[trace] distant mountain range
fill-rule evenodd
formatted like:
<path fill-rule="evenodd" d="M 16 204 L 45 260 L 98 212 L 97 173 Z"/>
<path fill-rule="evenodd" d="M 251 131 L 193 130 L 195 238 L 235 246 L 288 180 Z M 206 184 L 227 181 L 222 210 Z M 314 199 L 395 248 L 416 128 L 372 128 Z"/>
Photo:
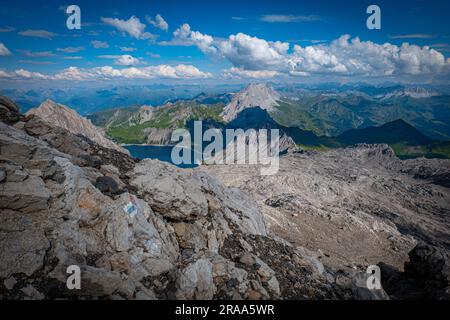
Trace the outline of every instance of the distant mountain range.
<path fill-rule="evenodd" d="M 369 88 L 360 88 L 360 90 L 323 90 L 294 88 L 274 89 L 264 84 L 252 84 L 233 95 L 229 93 L 212 93 L 200 92 L 192 98 L 176 99 L 156 107 L 146 105 L 114 108 L 97 111 L 87 115 L 93 124 L 103 129 L 108 137 L 118 143 L 127 144 L 169 144 L 172 131 L 178 128 L 187 128 L 193 120 L 208 120 L 208 125 L 214 125 L 221 128 L 233 127 L 250 128 L 278 128 L 298 145 L 304 148 L 316 150 L 346 146 L 361 143 L 386 143 L 392 146 L 399 156 L 408 157 L 426 156 L 431 157 L 449 157 L 450 117 L 450 97 L 432 89 L 393 87 L 385 90 Z"/>
<path fill-rule="evenodd" d="M 382 125 L 399 119 L 403 119 L 428 136 L 437 140 L 446 141 L 450 139 L 450 96 L 432 91 L 418 90 L 413 91 L 395 88 L 393 91 L 383 92 L 376 91 L 371 95 L 361 91 L 329 92 L 322 92 L 314 93 L 301 91 L 297 92 L 286 92 L 280 102 L 276 112 L 272 114 L 276 121 L 286 126 L 292 126 L 312 131 L 319 135 L 336 136 L 348 130 Z"/>
<path fill-rule="evenodd" d="M 48 99 L 71 107 L 83 116 L 107 109 L 120 107 L 125 108 L 132 106 L 151 105 L 155 106 L 180 100 L 191 100 L 198 96 L 198 100 L 205 99 L 200 103 L 215 103 L 211 100 L 221 96 L 226 96 L 226 92 L 233 92 L 240 89 L 240 85 L 227 85 L 203 86 L 194 84 L 190 85 L 177 85 L 152 84 L 148 85 L 129 85 L 102 87 L 91 86 L 87 87 L 41 88 L 28 89 L 20 88 L 0 88 L 0 94 L 7 96 L 15 100 L 21 107 L 21 112 L 26 113 L 29 109 L 38 107 L 42 102 Z"/>
<path fill-rule="evenodd" d="M 240 128 L 244 130 L 253 129 L 279 129 L 281 137 L 286 136 L 290 137 L 297 146 L 307 150 L 323 150 L 361 144 L 388 144 L 395 150 L 397 155 L 401 158 L 427 157 L 432 158 L 450 158 L 450 142 L 442 142 L 431 139 L 404 121 L 399 119 L 385 124 L 379 127 L 370 127 L 362 129 L 355 129 L 349 130 L 340 135 L 335 137 L 319 136 L 312 132 L 295 127 L 286 127 L 279 124 L 273 119 L 267 111 L 257 107 L 253 107 L 242 110 L 235 119 L 227 123 L 220 123 L 208 121 L 203 125 L 207 128 L 213 127 L 224 130 L 229 128 L 234 129 Z M 189 122 L 187 127 L 191 129 L 193 122 Z"/>

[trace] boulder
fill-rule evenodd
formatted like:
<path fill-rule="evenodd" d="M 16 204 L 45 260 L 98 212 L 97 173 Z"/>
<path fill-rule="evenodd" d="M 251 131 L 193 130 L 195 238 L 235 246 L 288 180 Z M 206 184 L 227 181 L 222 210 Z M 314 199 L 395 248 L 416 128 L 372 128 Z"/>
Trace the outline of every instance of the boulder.
<path fill-rule="evenodd" d="M 179 221 L 187 221 L 195 219 L 202 216 L 206 216 L 208 212 L 208 206 L 206 198 L 201 189 L 201 185 L 199 181 L 175 167 L 157 160 L 146 159 L 137 164 L 132 173 L 130 184 L 138 189 L 138 194 L 149 203 L 153 210 L 167 218 Z M 165 175 L 160 173 L 165 171 Z"/>
<path fill-rule="evenodd" d="M 43 230 L 31 227 L 29 227 L 25 230 L 21 231 L 8 232 L 0 231 L 0 278 L 7 278 L 16 273 L 23 273 L 29 276 L 38 270 L 43 267 L 45 254 L 50 246 L 50 243 L 46 237 Z"/>

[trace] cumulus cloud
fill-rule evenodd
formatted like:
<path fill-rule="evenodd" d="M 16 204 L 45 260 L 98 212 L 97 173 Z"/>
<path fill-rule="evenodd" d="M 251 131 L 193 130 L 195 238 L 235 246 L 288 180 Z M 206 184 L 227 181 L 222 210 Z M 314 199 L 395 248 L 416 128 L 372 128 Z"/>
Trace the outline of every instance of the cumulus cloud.
<path fill-rule="evenodd" d="M 175 66 L 165 65 L 150 66 L 139 68 L 133 67 L 121 69 L 115 69 L 108 66 L 106 67 L 94 68 L 94 72 L 106 78 L 118 78 L 141 79 L 167 78 L 178 79 L 203 78 L 211 77 L 211 74 L 203 72 L 193 66 L 180 64 Z"/>
<path fill-rule="evenodd" d="M 444 56 L 437 51 L 427 46 L 422 47 L 405 43 L 399 46 L 388 43 L 383 44 L 379 44 L 369 41 L 362 41 L 357 37 L 352 39 L 349 35 L 343 35 L 339 39 L 335 40 L 329 45 L 322 45 L 306 47 L 294 46 L 294 52 L 290 57 L 292 65 L 292 71 L 302 71 L 314 73 L 320 73 L 324 72 L 339 73 L 353 75 L 414 75 L 438 73 L 445 70 L 448 66 Z"/>
<path fill-rule="evenodd" d="M 379 44 L 369 41 L 361 41 L 358 37 L 352 38 L 348 35 L 344 35 L 328 44 L 317 44 L 303 47 L 299 45 L 292 46 L 287 42 L 269 41 L 241 33 L 231 35 L 226 39 L 220 39 L 192 30 L 188 24 L 184 24 L 174 32 L 173 43 L 183 43 L 197 46 L 204 53 L 225 58 L 232 64 L 234 73 L 247 77 L 251 74 L 243 71 L 270 71 L 293 76 L 304 76 L 314 74 L 333 74 L 349 76 L 353 75 L 370 76 L 429 75 L 438 75 L 449 70 L 449 61 L 439 52 L 428 46 L 423 47 L 406 43 L 399 46 L 389 43 Z"/>
<path fill-rule="evenodd" d="M 82 46 L 74 47 L 68 46 L 70 47 L 62 48 L 57 48 L 56 50 L 60 52 L 69 53 L 76 53 L 84 50 L 86 49 Z"/>
<path fill-rule="evenodd" d="M 109 48 L 109 44 L 106 42 L 95 40 L 94 40 L 90 42 L 93 47 L 97 49 L 101 49 L 100 48 L 104 49 Z"/>
<path fill-rule="evenodd" d="M 100 58 L 107 59 L 112 59 L 116 60 L 114 62 L 115 65 L 126 66 L 134 66 L 140 64 L 140 60 L 130 55 L 102 55 L 98 57 Z"/>
<path fill-rule="evenodd" d="M 146 25 L 142 23 L 138 17 L 132 16 L 128 20 L 124 20 L 116 18 L 107 18 L 101 17 L 101 21 L 106 24 L 114 27 L 118 30 L 124 34 L 127 34 L 133 38 L 146 40 L 147 39 L 154 39 L 155 35 L 145 31 Z"/>
<path fill-rule="evenodd" d="M 154 20 L 150 16 L 146 16 L 146 21 L 155 27 L 167 32 L 169 27 L 169 25 L 168 24 L 160 14 L 157 14 Z"/>
<path fill-rule="evenodd" d="M 35 37 L 48 39 L 52 39 L 52 38 L 57 35 L 55 33 L 44 30 L 37 30 L 27 29 L 29 30 L 21 31 L 17 34 L 24 36 L 31 37 Z"/>
<path fill-rule="evenodd" d="M 9 49 L 2 43 L 0 43 L 0 56 L 6 56 L 11 55 L 11 53 Z"/>
<path fill-rule="evenodd" d="M 202 52 L 210 54 L 214 54 L 217 52 L 217 48 L 213 44 L 214 40 L 212 36 L 206 35 L 201 33 L 197 31 L 192 31 L 189 24 L 183 24 L 181 27 L 174 31 L 173 35 L 175 39 L 175 43 L 187 45 L 196 45 Z"/>
<path fill-rule="evenodd" d="M 249 70 L 273 70 L 278 71 L 286 67 L 288 63 L 287 53 L 289 49 L 289 44 L 280 42 L 269 42 L 265 40 L 254 37 L 252 37 L 242 33 L 238 33 L 237 35 L 232 35 L 225 41 L 220 41 L 217 46 L 218 51 L 236 67 Z"/>
<path fill-rule="evenodd" d="M 57 80 L 74 80 L 79 81 L 86 80 L 90 80 L 94 79 L 93 74 L 87 70 L 85 70 L 75 67 L 69 67 L 56 74 L 52 77 L 52 79 Z"/>
<path fill-rule="evenodd" d="M 97 80 L 126 79 L 155 79 L 159 78 L 176 79 L 203 79 L 212 77 L 211 73 L 203 72 L 194 66 L 181 64 L 173 66 L 164 64 L 155 66 L 141 67 L 131 67 L 118 69 L 110 66 L 97 67 L 88 69 L 73 67 L 67 68 L 53 75 L 47 75 L 36 72 L 32 72 L 22 69 L 10 72 L 0 70 L 0 78 L 16 79 L 23 80 L 31 79 L 38 80 L 61 80 L 74 81 Z"/>
<path fill-rule="evenodd" d="M 50 78 L 48 76 L 38 72 L 32 72 L 22 69 L 21 69 L 14 71 L 12 74 L 20 78 L 27 79 L 35 79 L 46 80 Z"/>

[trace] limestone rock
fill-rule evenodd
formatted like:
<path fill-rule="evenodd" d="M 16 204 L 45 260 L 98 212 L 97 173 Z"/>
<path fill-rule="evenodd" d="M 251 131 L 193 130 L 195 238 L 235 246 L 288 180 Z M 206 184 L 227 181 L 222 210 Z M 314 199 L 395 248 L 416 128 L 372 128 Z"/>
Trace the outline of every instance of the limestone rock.
<path fill-rule="evenodd" d="M 247 108 L 256 107 L 260 107 L 265 110 L 270 111 L 274 109 L 274 107 L 278 105 L 278 100 L 280 99 L 280 95 L 275 91 L 271 88 L 265 84 L 250 84 L 248 87 L 234 95 L 231 102 L 225 107 L 223 113 L 222 112 L 223 118 L 227 121 L 231 121 L 236 118 L 239 113 L 243 110 Z"/>
<path fill-rule="evenodd" d="M 135 168 L 132 174 L 130 183 L 138 189 L 139 195 L 145 199 L 155 211 L 168 218 L 181 221 L 185 221 L 192 220 L 200 216 L 206 216 L 208 209 L 208 205 L 205 197 L 201 190 L 201 184 L 195 179 L 190 176 L 185 174 L 179 169 L 157 160 L 151 160 L 147 159 L 140 162 Z M 167 174 L 161 176 L 161 171 L 165 171 Z"/>
<path fill-rule="evenodd" d="M 76 111 L 71 109 L 66 106 L 56 103 L 50 100 L 45 100 L 38 108 L 29 110 L 26 115 L 35 115 L 39 117 L 44 121 L 67 130 L 72 133 L 76 134 L 80 134 L 105 147 L 115 149 L 124 153 L 129 154 L 127 150 L 117 145 L 113 142 L 106 138 L 104 132 L 100 129 L 96 127 L 87 119 L 79 115 Z"/>
<path fill-rule="evenodd" d="M 45 235 L 43 230 L 31 228 L 29 228 L 23 231 L 9 232 L 0 231 L 0 278 L 7 278 L 16 273 L 24 273 L 29 276 L 31 275 L 39 269 L 43 267 L 44 259 L 46 252 L 51 245 Z"/>
<path fill-rule="evenodd" d="M 207 300 L 212 299 L 216 291 L 213 281 L 212 265 L 211 262 L 205 259 L 200 259 L 195 262 L 187 266 L 185 269 L 181 270 L 178 278 L 177 285 L 178 289 L 176 294 L 178 299 L 192 299 Z"/>

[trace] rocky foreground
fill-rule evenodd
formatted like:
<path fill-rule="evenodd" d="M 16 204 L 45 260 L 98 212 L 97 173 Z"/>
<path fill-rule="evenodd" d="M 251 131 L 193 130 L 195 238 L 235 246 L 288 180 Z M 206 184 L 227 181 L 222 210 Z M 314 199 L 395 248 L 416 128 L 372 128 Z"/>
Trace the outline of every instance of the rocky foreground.
<path fill-rule="evenodd" d="M 387 262 L 382 266 L 388 276 L 385 288 L 392 298 L 449 298 L 448 225 L 448 188 L 437 185 L 448 185 L 448 171 L 435 170 L 425 162 L 409 166 L 394 160 L 384 172 L 397 172 L 396 176 L 382 176 L 374 184 L 354 182 L 378 178 L 377 164 L 362 171 L 364 162 L 372 163 L 366 148 L 341 151 L 359 154 L 367 158 L 356 158 L 355 166 L 343 164 L 338 155 L 331 153 L 326 163 L 320 165 L 318 156 L 312 156 L 307 173 L 312 180 L 301 182 L 302 176 L 296 176 L 305 155 L 290 155 L 282 162 L 288 165 L 278 181 L 252 176 L 251 169 L 231 168 L 237 173 L 224 178 L 226 168 L 206 167 L 208 171 L 224 180 L 227 186 L 203 170 L 185 170 L 154 160 L 138 161 L 116 150 L 106 148 L 86 138 L 49 124 L 34 115 L 22 116 L 14 102 L 2 97 L 0 105 L 0 299 L 95 299 L 388 299 L 385 290 L 367 290 L 365 269 L 368 263 Z M 82 270 L 80 291 L 66 288 L 67 268 L 77 264 Z M 418 240 L 426 240 L 412 251 L 404 273 L 396 269 Z M 309 228 L 323 233 L 302 233 Z M 308 247 L 322 250 L 314 254 Z M 324 254 L 331 257 L 322 263 Z M 251 197 L 235 186 L 244 188 Z M 382 212 L 384 202 L 389 209 Z M 353 193 L 345 191 L 351 185 Z M 323 172 L 329 172 L 325 181 Z M 391 198 L 378 198 L 382 194 Z M 343 232 L 333 233 L 341 227 Z M 318 199 L 313 199 L 315 189 Z M 380 166 L 385 164 L 381 157 Z"/>
<path fill-rule="evenodd" d="M 269 232 L 286 240 L 295 246 L 303 247 L 317 253 L 317 257 L 324 265 L 346 270 L 365 270 L 367 266 L 381 263 L 385 268 L 384 276 L 391 278 L 393 270 L 410 270 L 405 264 L 417 257 L 418 252 L 441 256 L 432 263 L 440 271 L 438 276 L 447 279 L 440 284 L 447 289 L 446 298 L 450 292 L 449 282 L 450 272 L 448 258 L 450 247 L 450 160 L 432 159 L 399 160 L 388 145 L 358 145 L 344 149 L 338 149 L 324 153 L 296 151 L 280 158 L 280 171 L 274 176 L 260 176 L 260 167 L 247 165 L 205 166 L 200 169 L 217 178 L 228 186 L 239 188 L 254 198 L 267 223 Z M 416 296 L 403 292 L 403 298 Z M 401 282 L 395 283 L 389 284 L 399 288 Z M 427 273 L 423 264 L 423 269 L 420 277 Z M 424 243 L 431 247 L 423 250 Z"/>

